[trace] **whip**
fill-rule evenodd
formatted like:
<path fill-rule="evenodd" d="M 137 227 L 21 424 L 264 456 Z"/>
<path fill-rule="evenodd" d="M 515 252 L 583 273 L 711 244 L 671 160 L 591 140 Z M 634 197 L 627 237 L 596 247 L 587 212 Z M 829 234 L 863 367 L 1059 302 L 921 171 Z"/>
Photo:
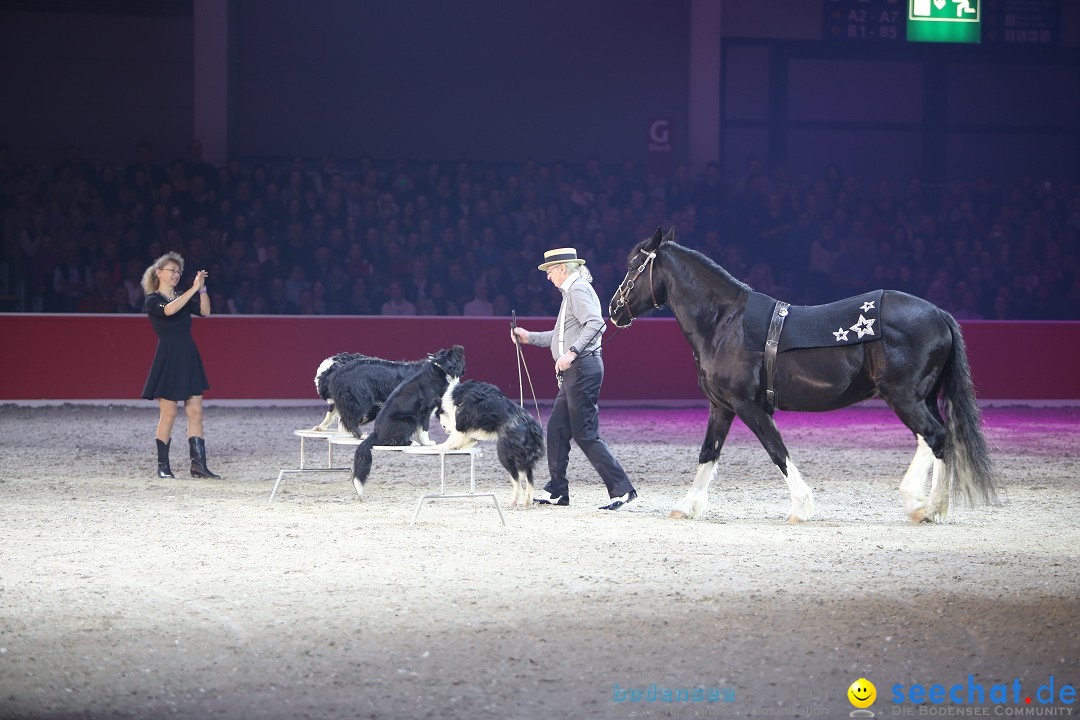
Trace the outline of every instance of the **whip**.
<path fill-rule="evenodd" d="M 533 399 L 538 421 L 543 426 L 535 392 L 529 371 L 525 361 L 519 338 L 513 332 L 517 327 L 516 314 L 516 310 L 512 310 L 511 326 L 517 357 L 520 397 L 519 404 L 524 410 L 524 390 L 522 380 L 522 367 L 524 367 L 526 376 L 528 380 Z"/>

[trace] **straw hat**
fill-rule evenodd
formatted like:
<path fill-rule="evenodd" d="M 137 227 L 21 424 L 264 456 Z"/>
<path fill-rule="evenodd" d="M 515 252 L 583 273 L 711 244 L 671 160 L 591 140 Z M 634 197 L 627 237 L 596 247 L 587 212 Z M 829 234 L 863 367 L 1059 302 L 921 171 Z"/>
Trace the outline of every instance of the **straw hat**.
<path fill-rule="evenodd" d="M 558 248 L 544 252 L 544 262 L 538 266 L 538 270 L 545 271 L 553 265 L 564 263 L 568 263 L 574 265 L 580 265 L 585 264 L 585 260 L 579 258 L 575 248 Z"/>

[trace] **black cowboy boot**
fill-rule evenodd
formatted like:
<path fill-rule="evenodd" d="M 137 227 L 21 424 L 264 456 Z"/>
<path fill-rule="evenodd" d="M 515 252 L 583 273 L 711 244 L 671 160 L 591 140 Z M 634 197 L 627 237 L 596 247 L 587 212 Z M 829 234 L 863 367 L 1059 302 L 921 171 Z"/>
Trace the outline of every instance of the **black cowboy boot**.
<path fill-rule="evenodd" d="M 168 443 L 164 443 L 160 439 L 156 439 L 157 452 L 158 458 L 157 477 L 163 479 L 167 478 L 171 479 L 175 478 L 171 470 L 169 458 L 169 452 L 171 444 L 171 437 Z"/>
<path fill-rule="evenodd" d="M 199 437 L 190 437 L 189 440 L 191 463 L 191 476 L 197 478 L 203 478 L 220 479 L 221 476 L 214 473 L 207 467 L 206 462 L 205 442 L 203 438 Z"/>

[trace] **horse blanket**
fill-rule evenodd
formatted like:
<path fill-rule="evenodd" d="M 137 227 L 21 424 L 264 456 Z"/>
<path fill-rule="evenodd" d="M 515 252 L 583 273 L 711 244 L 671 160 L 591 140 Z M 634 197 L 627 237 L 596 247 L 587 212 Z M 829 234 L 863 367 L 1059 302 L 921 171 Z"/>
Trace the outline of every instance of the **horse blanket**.
<path fill-rule="evenodd" d="M 859 344 L 880 339 L 880 310 L 882 289 L 823 305 L 807 306 L 789 306 L 776 351 Z M 747 300 L 743 320 L 746 349 L 760 351 L 764 349 L 776 299 L 761 293 L 751 292 Z"/>

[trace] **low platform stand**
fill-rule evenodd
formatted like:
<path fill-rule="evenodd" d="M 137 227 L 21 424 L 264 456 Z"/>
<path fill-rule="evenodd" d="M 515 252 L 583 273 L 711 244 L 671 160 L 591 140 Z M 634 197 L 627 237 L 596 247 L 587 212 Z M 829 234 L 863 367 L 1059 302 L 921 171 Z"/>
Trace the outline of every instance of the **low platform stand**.
<path fill-rule="evenodd" d="M 358 438 L 348 433 L 331 433 L 309 430 L 295 430 L 294 434 L 301 438 L 301 458 L 300 467 L 296 469 L 281 469 L 270 497 L 271 503 L 280 485 L 286 475 L 295 473 L 330 472 L 345 472 L 352 473 L 353 467 L 333 467 L 333 450 L 335 446 L 356 446 L 362 442 L 362 438 Z M 328 440 L 328 449 L 327 468 L 316 467 L 310 468 L 305 467 L 305 450 L 304 443 L 305 439 L 314 437 Z M 405 450 L 407 446 L 388 446 L 374 445 L 372 451 L 391 451 L 400 452 Z M 354 479 L 352 484 L 359 500 L 364 501 L 363 486 Z"/>
<path fill-rule="evenodd" d="M 335 439 L 354 439 L 351 435 L 331 433 L 313 430 L 299 429 L 292 432 L 300 438 L 300 460 L 298 468 L 281 468 L 268 501 L 272 503 L 285 476 L 290 474 L 348 472 L 352 472 L 352 467 L 333 467 L 333 448 Z M 305 441 L 309 438 L 316 438 L 328 441 L 327 456 L 327 463 L 325 467 L 306 467 Z M 358 493 L 362 498 L 362 494 Z"/>
<path fill-rule="evenodd" d="M 419 515 L 425 500 L 450 499 L 474 499 L 491 497 L 503 526 L 506 522 L 497 498 L 494 492 L 476 492 L 475 481 L 475 459 L 478 455 L 482 455 L 482 450 L 475 446 L 469 448 L 453 450 L 441 448 L 437 446 L 411 446 L 404 449 L 406 454 L 425 455 L 438 455 L 440 463 L 440 492 L 423 494 L 419 499 L 410 523 L 414 525 Z M 468 455 L 470 462 L 470 485 L 468 493 L 446 493 L 446 455 Z"/>
<path fill-rule="evenodd" d="M 372 450 L 385 451 L 397 451 L 415 455 L 439 456 L 440 465 L 440 489 L 438 493 L 423 494 L 419 499 L 410 524 L 415 524 L 425 500 L 491 498 L 503 525 L 507 525 L 495 492 L 476 492 L 475 477 L 475 458 L 482 455 L 481 448 L 474 446 L 470 448 L 453 450 L 432 446 L 374 446 Z M 332 433 L 301 429 L 292 431 L 300 440 L 300 467 L 280 469 L 269 499 L 272 504 L 285 477 L 291 474 L 344 472 L 352 474 L 352 467 L 334 467 L 333 450 L 336 445 L 355 446 L 362 441 L 349 433 Z M 469 456 L 470 464 L 470 484 L 468 493 L 446 493 L 446 455 Z M 315 438 L 328 441 L 326 467 L 307 467 L 305 440 Z M 354 481 L 353 485 L 359 499 L 364 500 L 363 486 Z"/>

